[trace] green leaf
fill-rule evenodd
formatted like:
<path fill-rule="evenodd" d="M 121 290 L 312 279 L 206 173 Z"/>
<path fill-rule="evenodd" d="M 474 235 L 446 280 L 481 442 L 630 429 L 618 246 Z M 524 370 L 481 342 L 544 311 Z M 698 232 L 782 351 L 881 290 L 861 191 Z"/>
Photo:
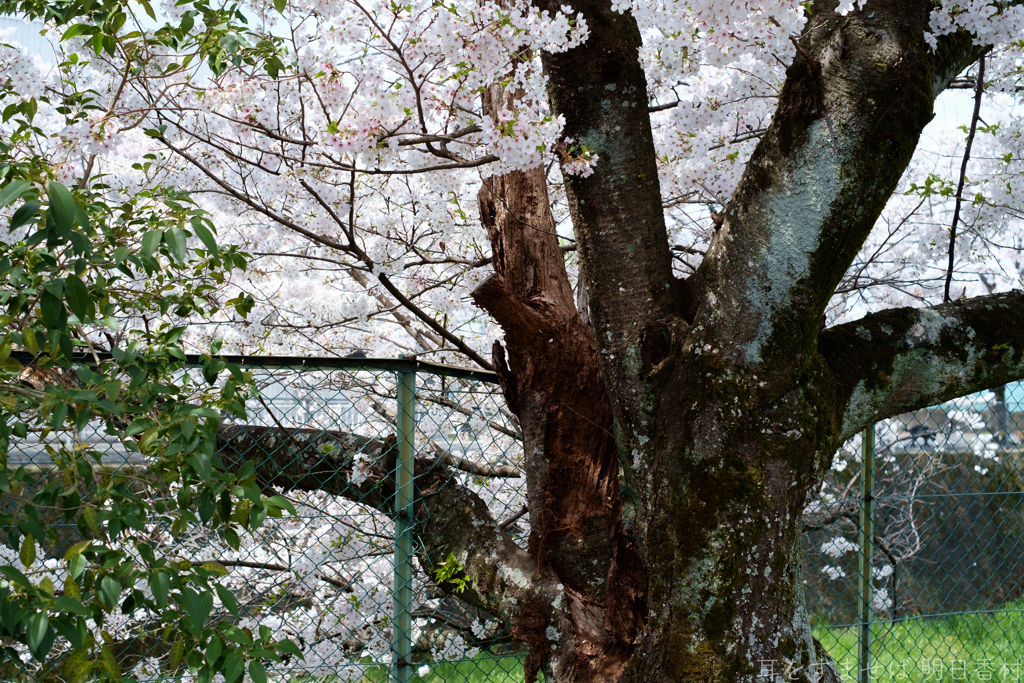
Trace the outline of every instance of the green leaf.
<path fill-rule="evenodd" d="M 83 210 L 81 206 L 76 205 L 76 213 L 75 220 L 81 227 L 88 232 L 91 228 L 87 213 Z M 84 244 L 88 245 L 87 240 Z"/>
<path fill-rule="evenodd" d="M 34 328 L 30 327 L 25 327 L 22 332 L 22 346 L 33 355 L 38 355 L 40 351 L 40 348 L 37 341 Z"/>
<path fill-rule="evenodd" d="M 92 408 L 84 407 L 78 409 L 75 415 L 75 425 L 76 433 L 81 433 L 92 418 L 94 414 Z"/>
<path fill-rule="evenodd" d="M 187 238 L 184 230 L 178 227 L 172 227 L 164 233 L 164 239 L 170 248 L 176 260 L 180 263 L 184 263 L 187 258 Z"/>
<path fill-rule="evenodd" d="M 148 0 L 139 0 L 146 12 L 149 17 L 155 21 L 156 21 L 156 16 L 153 8 L 151 4 Z"/>
<path fill-rule="evenodd" d="M 278 12 L 283 14 L 284 11 L 287 6 L 287 0 L 274 0 L 274 4 L 275 8 Z"/>
<path fill-rule="evenodd" d="M 240 539 L 237 533 L 234 529 L 229 527 L 224 530 L 224 541 L 233 549 L 237 551 L 240 546 Z"/>
<path fill-rule="evenodd" d="M 189 411 L 189 414 L 195 417 L 202 417 L 215 419 L 220 418 L 220 413 L 215 409 L 205 406 L 197 406 Z"/>
<path fill-rule="evenodd" d="M 82 511 L 82 515 L 89 529 L 95 533 L 100 531 L 98 515 L 96 511 L 92 506 L 88 506 Z"/>
<path fill-rule="evenodd" d="M 168 668 L 171 673 L 175 672 L 180 665 L 184 657 L 184 640 L 180 638 L 171 646 L 168 661 Z"/>
<path fill-rule="evenodd" d="M 31 567 L 36 557 L 36 546 L 35 541 L 32 535 L 29 534 L 24 537 L 20 551 L 19 558 L 23 566 L 27 568 Z"/>
<path fill-rule="evenodd" d="M 69 274 L 65 279 L 66 300 L 71 311 L 78 317 L 81 322 L 85 322 L 90 310 L 90 298 L 85 284 L 80 278 L 73 274 Z"/>
<path fill-rule="evenodd" d="M 49 186 L 50 212 L 59 231 L 66 236 L 70 233 L 74 226 L 77 206 L 69 190 L 62 184 L 52 181 Z"/>
<path fill-rule="evenodd" d="M 223 650 L 224 642 L 220 638 L 214 637 L 208 643 L 206 651 L 206 660 L 211 668 L 215 666 Z"/>
<path fill-rule="evenodd" d="M 236 649 L 226 656 L 222 670 L 226 683 L 232 683 L 241 677 L 243 671 L 244 661 L 242 656 Z"/>
<path fill-rule="evenodd" d="M 108 575 L 102 578 L 97 589 L 98 594 L 105 604 L 111 608 L 117 607 L 122 589 L 120 582 L 112 576 Z"/>
<path fill-rule="evenodd" d="M 92 677 L 92 662 L 87 652 L 79 650 L 73 650 L 64 657 L 62 668 L 66 683 L 84 683 Z"/>
<path fill-rule="evenodd" d="M 255 304 L 255 300 L 250 294 L 245 294 L 227 301 L 226 304 L 234 307 L 237 313 L 245 320 Z"/>
<path fill-rule="evenodd" d="M 68 641 L 75 650 L 83 648 L 85 638 L 84 631 L 80 631 L 75 627 L 70 618 L 58 618 L 50 622 L 56 631 Z"/>
<path fill-rule="evenodd" d="M 152 419 L 144 417 L 135 419 L 128 427 L 123 434 L 127 437 L 134 436 L 134 435 L 145 431 L 153 427 L 155 423 Z"/>
<path fill-rule="evenodd" d="M 143 452 L 147 451 L 149 447 L 159 435 L 159 431 L 156 427 L 147 431 L 138 442 L 139 449 Z"/>
<path fill-rule="evenodd" d="M 91 618 L 93 615 L 91 610 L 90 610 L 78 600 L 65 596 L 59 596 L 54 599 L 54 606 L 56 609 L 72 613 Z"/>
<path fill-rule="evenodd" d="M 217 243 L 212 233 L 200 222 L 196 221 L 192 226 L 193 229 L 206 248 L 211 254 L 217 252 Z"/>
<path fill-rule="evenodd" d="M 235 33 L 227 33 L 223 36 L 222 36 L 219 42 L 225 52 L 232 55 L 238 52 L 245 42 L 244 39 L 239 36 Z"/>
<path fill-rule="evenodd" d="M 253 683 L 267 683 L 267 677 L 265 667 L 258 661 L 251 661 L 248 667 L 248 670 Z"/>
<path fill-rule="evenodd" d="M 170 585 L 169 577 L 166 571 L 157 571 L 149 576 L 149 585 L 159 608 L 166 608 Z"/>
<path fill-rule="evenodd" d="M 229 570 L 222 564 L 214 561 L 208 561 L 201 565 L 203 569 L 217 576 L 224 576 L 229 574 Z"/>
<path fill-rule="evenodd" d="M 26 643 L 37 659 L 41 660 L 46 653 L 42 653 L 39 651 L 49 631 L 49 620 L 46 612 L 38 612 L 26 618 Z"/>
<path fill-rule="evenodd" d="M 183 333 L 187 328 L 184 326 L 179 326 L 173 328 L 166 333 L 164 340 L 165 344 L 174 344 L 179 340 Z"/>
<path fill-rule="evenodd" d="M 237 601 L 233 593 L 222 586 L 218 584 L 215 584 L 215 589 L 222 604 L 233 616 L 238 617 L 238 608 Z"/>
<path fill-rule="evenodd" d="M 196 471 L 204 481 L 210 481 L 212 478 L 212 465 L 210 456 L 207 454 L 202 452 L 198 452 L 191 457 L 190 461 Z"/>
<path fill-rule="evenodd" d="M 76 579 L 81 575 L 86 563 L 85 557 L 81 555 L 77 555 L 68 560 L 68 566 L 69 576 L 72 580 Z"/>
<path fill-rule="evenodd" d="M 240 645 L 245 646 L 253 645 L 253 641 L 251 631 L 247 629 L 243 630 L 235 626 L 228 626 L 223 632 L 224 637 Z"/>
<path fill-rule="evenodd" d="M 65 579 L 63 587 L 65 596 L 81 601 L 82 599 L 82 593 L 75 579 L 76 575 L 70 573 Z M 85 559 L 79 556 L 78 559 Z"/>
<path fill-rule="evenodd" d="M 242 465 L 237 472 L 237 476 L 240 481 L 243 481 L 251 477 L 254 472 L 255 466 L 254 462 L 251 460 L 247 460 Z"/>
<path fill-rule="evenodd" d="M 304 659 L 304 655 L 295 643 L 288 639 L 287 639 L 276 642 L 275 645 L 276 649 L 283 653 L 290 654 L 300 659 Z"/>
<path fill-rule="evenodd" d="M 108 646 L 104 644 L 101 649 L 101 662 L 108 675 L 115 680 L 120 680 L 122 672 L 115 656 Z"/>
<path fill-rule="evenodd" d="M 25 588 L 31 588 L 34 586 L 25 575 L 13 567 L 7 565 L 5 566 L 0 566 L 0 573 L 9 580 Z"/>
<path fill-rule="evenodd" d="M 31 188 L 31 184 L 27 181 L 19 179 L 8 183 L 0 192 L 0 208 L 8 206 L 23 195 L 27 190 Z"/>
<path fill-rule="evenodd" d="M 73 545 L 65 554 L 65 560 L 69 560 L 76 556 L 86 552 L 92 545 L 92 540 L 84 540 Z"/>
<path fill-rule="evenodd" d="M 71 38 L 82 34 L 87 31 L 90 35 L 95 32 L 96 28 L 87 24 L 81 23 L 72 26 L 66 30 L 60 39 L 60 42 L 64 42 Z"/>
<path fill-rule="evenodd" d="M 151 230 L 144 235 L 142 239 L 142 253 L 146 256 L 152 256 L 153 253 L 158 246 L 164 234 L 159 230 Z"/>
<path fill-rule="evenodd" d="M 186 610 L 197 631 L 201 630 L 212 609 L 212 595 L 208 592 L 198 593 L 187 586 L 182 589 L 180 596 L 180 601 L 182 605 Z"/>
<path fill-rule="evenodd" d="M 49 422 L 51 429 L 58 430 L 62 428 L 68 413 L 69 406 L 65 403 L 59 403 L 53 409 Z"/>
<path fill-rule="evenodd" d="M 64 284 L 62 279 L 51 279 L 41 283 L 44 290 L 50 293 L 55 297 L 60 298 L 64 296 Z"/>
<path fill-rule="evenodd" d="M 45 290 L 40 296 L 39 302 L 42 321 L 45 326 L 49 329 L 65 329 L 67 322 L 67 314 L 62 301 L 51 293 Z"/>
<path fill-rule="evenodd" d="M 26 224 L 35 218 L 41 205 L 40 201 L 34 200 L 29 200 L 16 210 L 10 221 L 10 230 L 14 230 Z"/>
<path fill-rule="evenodd" d="M 278 495 L 275 495 L 263 500 L 264 504 L 270 507 L 274 507 L 288 511 L 291 515 L 295 516 L 297 514 L 291 502 L 282 496 Z"/>

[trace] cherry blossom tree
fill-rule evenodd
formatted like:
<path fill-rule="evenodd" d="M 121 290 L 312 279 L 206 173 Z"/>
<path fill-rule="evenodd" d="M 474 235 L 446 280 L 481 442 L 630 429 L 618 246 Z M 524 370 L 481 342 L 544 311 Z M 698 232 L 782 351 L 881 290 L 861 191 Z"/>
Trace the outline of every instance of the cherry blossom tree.
<path fill-rule="evenodd" d="M 524 549 L 501 532 L 482 492 L 452 485 L 423 497 L 417 508 L 423 565 L 437 567 L 453 554 L 466 578 L 460 598 L 489 612 L 530 647 L 526 672 L 559 681 L 758 680 L 764 661 L 781 662 L 799 681 L 838 680 L 834 665 L 812 637 L 803 601 L 799 540 L 802 516 L 843 441 L 881 419 L 1024 377 L 1020 246 L 1020 119 L 1013 109 L 1021 71 L 1021 10 L 1016 3 L 851 1 L 795 3 L 497 2 L 399 4 L 369 1 L 162 5 L 79 7 L 25 1 L 4 6 L 60 26 L 60 66 L 49 80 L 11 54 L 5 66 L 12 92 L 39 108 L 21 114 L 40 131 L 20 142 L 19 153 L 44 158 L 58 181 L 128 199 L 159 185 L 190 192 L 218 225 L 218 235 L 256 256 L 244 275 L 231 271 L 208 300 L 255 301 L 194 319 L 195 307 L 159 311 L 159 318 L 192 320 L 185 340 L 202 349 L 216 336 L 241 352 L 409 354 L 494 368 L 522 434 L 530 540 Z M 973 90 L 975 106 L 960 131 L 923 134 L 945 90 Z M 133 309 L 116 329 L 127 331 L 146 315 Z M 114 331 L 89 337 L 95 344 L 119 345 Z M 352 481 L 330 493 L 350 497 L 363 482 Z M 623 526 L 623 499 L 635 510 L 635 525 Z"/>

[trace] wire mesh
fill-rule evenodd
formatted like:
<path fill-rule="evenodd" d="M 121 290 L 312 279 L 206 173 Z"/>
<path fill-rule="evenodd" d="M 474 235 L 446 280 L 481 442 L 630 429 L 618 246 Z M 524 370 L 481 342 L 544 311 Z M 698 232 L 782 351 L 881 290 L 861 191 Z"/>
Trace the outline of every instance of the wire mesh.
<path fill-rule="evenodd" d="M 994 392 L 985 392 L 887 420 L 847 443 L 837 454 L 819 496 L 805 512 L 808 609 L 812 613 L 816 636 L 839 664 L 844 681 L 1017 681 L 1024 672 L 1024 555 L 1022 433 L 1024 413 L 1014 398 L 1023 395 L 1021 385 L 1009 385 Z M 873 457 L 873 482 L 865 474 L 864 462 Z M 864 511 L 872 508 L 874 513 L 866 521 Z M 865 534 L 868 520 L 874 528 Z"/>
<path fill-rule="evenodd" d="M 441 565 L 426 565 L 427 552 L 416 544 L 413 459 L 443 463 L 451 484 L 474 490 L 504 532 L 525 548 L 529 527 L 520 431 L 492 375 L 411 361 L 338 360 L 237 358 L 253 376 L 259 393 L 248 401 L 245 424 L 224 420 L 219 454 L 227 467 L 252 459 L 265 492 L 281 492 L 293 502 L 298 514 L 268 521 L 235 551 L 216 533 L 195 525 L 175 538 L 167 528 L 149 527 L 153 543 L 166 555 L 198 563 L 217 562 L 229 571 L 222 582 L 232 589 L 241 608 L 238 625 L 256 631 L 260 625 L 299 644 L 305 656 L 268 670 L 272 681 L 440 682 L 507 683 L 523 681 L 523 650 L 493 616 L 459 599 Z M 843 446 L 805 517 L 807 603 L 816 637 L 837 662 L 844 681 L 1019 680 L 1024 659 L 1024 430 L 1024 390 L 1014 385 L 884 421 Z M 151 629 L 153 615 L 136 613 L 107 624 L 121 668 L 140 681 L 169 680 L 162 668 L 169 644 Z M 102 456 L 102 466 L 140 474 L 148 464 L 124 448 L 119 437 L 90 424 L 77 439 Z M 51 463 L 46 440 L 32 434 L 11 447 L 10 466 L 27 465 L 42 481 Z M 53 510 L 46 555 L 56 568 L 66 548 L 82 538 L 82 530 Z M 27 670 L 0 672 L 4 680 L 31 679 Z M 0 499 L 0 506 L 20 506 L 30 495 Z M 17 561 L 6 547 L 0 561 Z M 214 618 L 230 616 L 217 605 Z"/>

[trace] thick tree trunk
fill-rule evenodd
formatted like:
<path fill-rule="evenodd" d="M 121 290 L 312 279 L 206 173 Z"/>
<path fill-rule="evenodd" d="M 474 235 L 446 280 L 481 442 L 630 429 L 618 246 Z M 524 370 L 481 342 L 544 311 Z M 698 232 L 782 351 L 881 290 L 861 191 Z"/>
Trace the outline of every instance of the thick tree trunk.
<path fill-rule="evenodd" d="M 800 539 L 802 515 L 808 496 L 829 464 L 836 447 L 830 374 L 823 366 L 803 368 L 784 379 L 722 365 L 720 349 L 694 345 L 682 369 L 657 384 L 655 412 L 673 402 L 676 418 L 650 434 L 652 448 L 636 456 L 634 476 L 640 489 L 637 533 L 649 577 L 650 619 L 631 666 L 629 681 L 756 681 L 781 675 L 792 681 L 838 680 L 834 665 L 813 640 L 804 604 Z"/>

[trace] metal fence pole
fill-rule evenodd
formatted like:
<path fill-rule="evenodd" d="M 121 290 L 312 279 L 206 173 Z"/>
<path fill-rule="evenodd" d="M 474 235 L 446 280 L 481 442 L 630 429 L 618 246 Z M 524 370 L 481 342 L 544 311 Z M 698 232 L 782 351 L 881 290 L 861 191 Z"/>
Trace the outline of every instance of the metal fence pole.
<path fill-rule="evenodd" d="M 875 463 L 875 426 L 873 425 L 864 431 L 861 464 L 861 484 L 858 585 L 859 649 L 858 657 L 859 665 L 859 683 L 871 683 L 871 631 L 873 588 L 872 574 L 874 525 L 873 508 L 874 469 Z"/>
<path fill-rule="evenodd" d="M 413 484 L 415 449 L 414 437 L 416 417 L 416 371 L 411 369 L 398 371 L 397 400 L 398 404 L 397 427 L 398 456 L 396 465 L 395 538 L 392 635 L 393 683 L 408 683 L 411 679 L 412 624 L 411 615 L 412 602 L 413 508 L 414 488 Z"/>
<path fill-rule="evenodd" d="M 996 414 L 996 442 L 1001 445 L 1007 444 L 1009 432 L 1009 413 L 1006 402 L 1006 386 L 1002 385 L 994 389 L 996 401 L 994 406 Z"/>

